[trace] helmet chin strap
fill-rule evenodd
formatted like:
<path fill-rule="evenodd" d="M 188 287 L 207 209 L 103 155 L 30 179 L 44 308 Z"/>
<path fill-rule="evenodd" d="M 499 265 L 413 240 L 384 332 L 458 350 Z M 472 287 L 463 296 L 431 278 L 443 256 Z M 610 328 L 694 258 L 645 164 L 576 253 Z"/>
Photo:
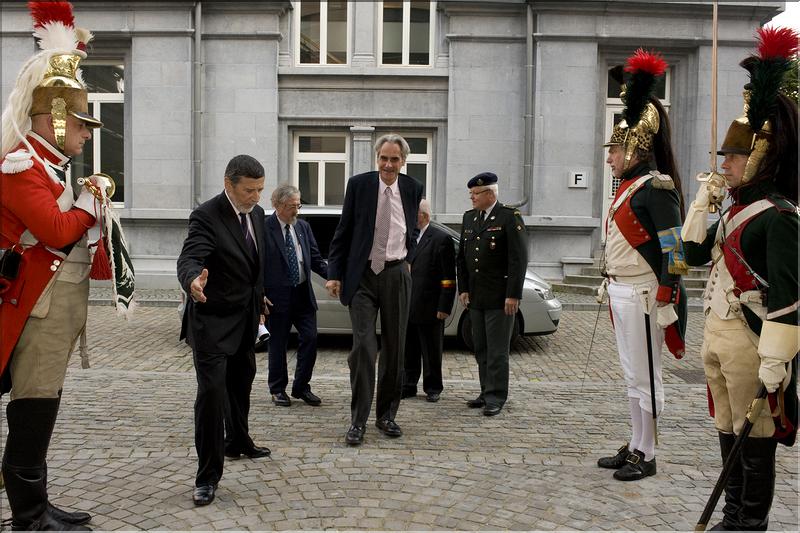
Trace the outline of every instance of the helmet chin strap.
<path fill-rule="evenodd" d="M 56 143 L 63 152 L 65 148 L 66 128 L 67 114 L 65 99 L 58 97 L 52 100 L 51 111 L 52 122 Z"/>

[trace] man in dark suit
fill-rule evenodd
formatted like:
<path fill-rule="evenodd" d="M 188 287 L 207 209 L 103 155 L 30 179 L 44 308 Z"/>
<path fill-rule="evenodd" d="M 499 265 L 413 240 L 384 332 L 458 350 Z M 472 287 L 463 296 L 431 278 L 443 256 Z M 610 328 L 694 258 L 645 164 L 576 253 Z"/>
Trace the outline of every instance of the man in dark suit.
<path fill-rule="evenodd" d="M 263 250 L 258 249 L 263 242 L 264 210 L 257 204 L 264 186 L 264 169 L 258 161 L 247 155 L 237 155 L 229 162 L 225 170 L 224 191 L 196 208 L 190 216 L 188 234 L 177 263 L 178 278 L 182 287 L 189 296 L 183 316 L 181 336 L 192 348 L 198 386 L 195 404 L 195 441 L 199 463 L 192 500 L 197 506 L 212 503 L 223 469 L 224 457 L 239 458 L 242 454 L 251 458 L 269 456 L 269 449 L 256 446 L 249 434 L 248 421 L 251 388 L 256 371 L 254 343 L 263 301 Z"/>
<path fill-rule="evenodd" d="M 311 392 L 310 381 L 317 354 L 317 326 L 316 317 L 317 305 L 311 280 L 312 271 L 327 279 L 327 266 L 320 253 L 310 225 L 297 217 L 301 197 L 300 190 L 289 184 L 282 184 L 272 194 L 271 199 L 275 212 L 266 219 L 265 248 L 265 292 L 271 307 L 267 324 L 270 331 L 268 362 L 268 382 L 273 404 L 287 407 L 292 403 L 285 391 L 288 382 L 286 352 L 290 330 L 293 324 L 298 333 L 297 361 L 291 395 L 313 406 L 321 405 L 321 399 Z"/>
<path fill-rule="evenodd" d="M 465 213 L 462 222 L 461 244 L 457 258 L 459 300 L 468 310 L 471 323 L 475 355 L 478 366 L 481 392 L 477 398 L 466 402 L 470 408 L 483 408 L 483 415 L 492 416 L 499 414 L 508 396 L 510 340 L 522 293 L 527 265 L 527 243 L 524 223 L 519 212 L 503 205 L 497 199 L 497 175 L 485 171 L 468 181 L 468 187 L 473 209 Z"/>
<path fill-rule="evenodd" d="M 381 319 L 381 355 L 378 367 L 376 410 L 376 427 L 387 436 L 400 437 L 402 432 L 395 419 L 401 396 L 403 358 L 411 290 L 411 278 L 406 257 L 415 249 L 417 232 L 416 225 L 418 207 L 422 194 L 422 186 L 413 178 L 400 173 L 409 152 L 408 144 L 400 135 L 391 134 L 380 137 L 374 144 L 378 170 L 353 176 L 348 180 L 341 218 L 330 244 L 327 288 L 331 296 L 339 296 L 342 304 L 348 306 L 353 330 L 353 348 L 348 358 L 352 394 L 351 403 L 351 424 L 344 439 L 348 444 L 357 445 L 362 443 L 375 389 L 375 368 L 378 346 L 375 324 L 379 310 Z"/>
<path fill-rule="evenodd" d="M 416 248 L 411 257 L 412 291 L 409 319 L 405 350 L 405 368 L 402 398 L 415 397 L 421 372 L 423 376 L 423 389 L 429 402 L 437 402 L 443 389 L 442 374 L 442 361 L 444 321 L 451 313 L 456 289 L 455 270 L 455 249 L 451 237 L 442 230 L 430 225 L 431 217 L 430 203 L 424 199 L 420 202 L 417 227 L 420 231 Z"/>

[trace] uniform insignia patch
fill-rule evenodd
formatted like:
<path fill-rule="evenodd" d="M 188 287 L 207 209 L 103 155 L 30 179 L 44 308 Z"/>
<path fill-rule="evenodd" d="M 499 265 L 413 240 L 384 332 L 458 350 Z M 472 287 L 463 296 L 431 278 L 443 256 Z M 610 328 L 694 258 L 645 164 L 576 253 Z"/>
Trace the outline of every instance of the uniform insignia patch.
<path fill-rule="evenodd" d="M 522 229 L 522 227 L 518 225 L 517 228 L 518 231 L 521 231 Z"/>
<path fill-rule="evenodd" d="M 7 154 L 0 167 L 0 171 L 7 174 L 13 174 L 22 172 L 29 169 L 33 166 L 33 162 L 31 154 L 27 151 L 23 149 L 18 150 Z"/>

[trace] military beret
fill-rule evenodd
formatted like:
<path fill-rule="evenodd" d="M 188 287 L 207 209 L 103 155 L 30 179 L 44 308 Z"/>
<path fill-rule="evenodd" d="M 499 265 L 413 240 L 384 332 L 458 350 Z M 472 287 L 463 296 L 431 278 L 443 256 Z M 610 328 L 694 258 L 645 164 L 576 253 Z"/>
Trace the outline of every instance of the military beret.
<path fill-rule="evenodd" d="M 488 172 L 482 172 L 469 180 L 467 184 L 467 188 L 472 188 L 478 186 L 485 186 L 498 183 L 498 177 L 494 173 Z"/>

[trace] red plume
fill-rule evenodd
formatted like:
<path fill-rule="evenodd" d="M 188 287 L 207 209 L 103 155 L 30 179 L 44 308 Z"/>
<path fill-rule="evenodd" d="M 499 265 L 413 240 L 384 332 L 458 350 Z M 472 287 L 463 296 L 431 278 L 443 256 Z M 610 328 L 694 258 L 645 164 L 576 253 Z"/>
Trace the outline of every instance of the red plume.
<path fill-rule="evenodd" d="M 798 41 L 800 38 L 794 30 L 790 28 L 782 28 L 762 27 L 757 30 L 757 34 L 758 43 L 757 50 L 760 57 L 763 60 L 774 58 L 788 59 L 798 52 Z"/>
<path fill-rule="evenodd" d="M 34 20 L 34 28 L 43 27 L 46 23 L 59 22 L 63 24 L 68 28 L 74 28 L 74 20 L 71 3 L 63 1 L 32 1 L 28 3 L 29 10 Z"/>
<path fill-rule="evenodd" d="M 641 72 L 645 72 L 657 77 L 662 75 L 666 70 L 667 64 L 660 53 L 654 53 L 648 52 L 639 47 L 633 55 L 628 58 L 626 62 L 625 71 L 630 73 Z"/>

